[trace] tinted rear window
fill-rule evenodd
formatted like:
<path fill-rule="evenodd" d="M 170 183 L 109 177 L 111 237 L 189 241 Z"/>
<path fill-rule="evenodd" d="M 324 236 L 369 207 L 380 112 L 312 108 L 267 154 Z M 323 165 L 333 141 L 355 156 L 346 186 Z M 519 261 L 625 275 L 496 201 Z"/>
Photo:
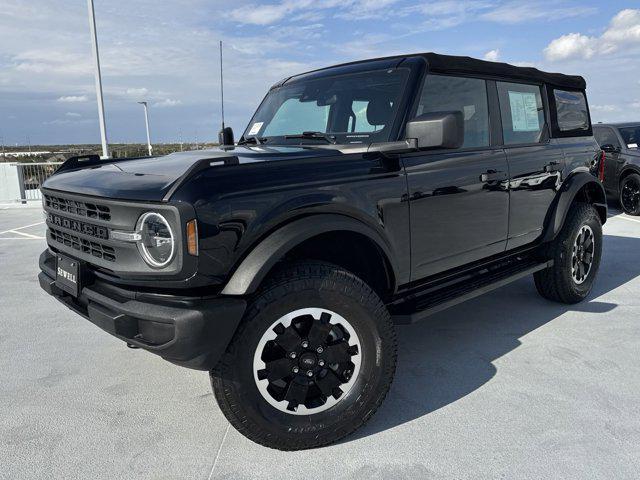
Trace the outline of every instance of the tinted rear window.
<path fill-rule="evenodd" d="M 590 126 L 586 98 L 582 92 L 573 92 L 555 89 L 554 92 L 558 127 L 561 132 L 580 131 L 584 131 L 588 130 Z"/>

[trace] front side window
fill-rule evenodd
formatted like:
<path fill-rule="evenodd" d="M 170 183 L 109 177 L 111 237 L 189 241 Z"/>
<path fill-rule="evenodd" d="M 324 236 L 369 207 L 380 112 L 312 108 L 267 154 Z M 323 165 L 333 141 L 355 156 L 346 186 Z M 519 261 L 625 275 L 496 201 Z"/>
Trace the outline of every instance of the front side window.
<path fill-rule="evenodd" d="M 618 138 L 615 133 L 611 128 L 605 127 L 594 127 L 594 136 L 596 140 L 600 147 L 607 145 L 610 145 L 617 148 L 620 148 L 620 144 Z"/>
<path fill-rule="evenodd" d="M 515 83 L 497 82 L 497 86 L 500 106 L 504 144 L 509 145 L 539 143 L 546 139 L 547 129 L 540 86 Z"/>
<path fill-rule="evenodd" d="M 328 135 L 339 144 L 385 142 L 389 140 L 399 104 L 402 97 L 409 70 L 400 68 L 297 80 L 291 83 L 272 89 L 258 109 L 244 133 L 244 138 L 255 137 L 270 144 L 317 143 L 323 138 L 306 136 L 312 132 Z M 294 136 L 306 138 L 289 138 Z"/>
<path fill-rule="evenodd" d="M 348 131 L 351 132 L 373 132 L 378 130 L 384 128 L 384 124 L 380 125 L 370 123 L 367 113 L 369 110 L 369 106 L 370 102 L 368 101 L 355 100 L 352 104 L 352 115 L 349 122 Z"/>
<path fill-rule="evenodd" d="M 559 90 L 554 90 L 554 95 L 558 127 L 562 132 L 583 130 L 581 131 L 585 131 L 589 129 L 589 118 L 585 95 L 581 92 L 574 92 Z"/>
<path fill-rule="evenodd" d="M 622 137 L 624 142 L 629 149 L 638 149 L 640 144 L 640 126 L 633 127 L 623 127 L 618 129 Z"/>
<path fill-rule="evenodd" d="M 417 116 L 427 113 L 454 111 L 462 111 L 464 119 L 464 141 L 463 148 L 484 147 L 489 145 L 489 120 L 486 81 L 480 79 L 429 74 L 426 78 L 422 89 L 416 114 Z"/>

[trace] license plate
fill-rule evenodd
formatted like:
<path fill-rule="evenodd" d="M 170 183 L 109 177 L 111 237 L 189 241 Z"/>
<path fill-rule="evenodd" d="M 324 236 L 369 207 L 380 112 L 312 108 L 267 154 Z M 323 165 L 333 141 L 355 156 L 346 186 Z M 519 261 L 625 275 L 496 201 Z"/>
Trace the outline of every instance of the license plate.
<path fill-rule="evenodd" d="M 75 297 L 77 297 L 81 289 L 80 284 L 80 266 L 78 261 L 59 255 L 57 256 L 56 279 L 55 283 L 58 287 Z"/>

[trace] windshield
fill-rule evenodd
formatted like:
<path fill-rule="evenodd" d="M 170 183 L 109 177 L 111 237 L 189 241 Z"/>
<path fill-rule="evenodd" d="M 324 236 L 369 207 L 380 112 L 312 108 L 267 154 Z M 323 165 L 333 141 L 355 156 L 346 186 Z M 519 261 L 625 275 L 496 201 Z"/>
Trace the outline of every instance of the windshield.
<path fill-rule="evenodd" d="M 620 128 L 619 131 L 627 148 L 633 148 L 637 149 L 640 142 L 640 125 L 633 127 L 628 127 Z"/>
<path fill-rule="evenodd" d="M 300 81 L 272 89 L 258 109 L 243 135 L 244 139 L 255 137 L 261 142 L 272 144 L 316 144 L 329 142 L 343 144 L 384 142 L 388 140 L 409 71 L 408 69 L 388 69 L 352 74 L 339 75 Z"/>

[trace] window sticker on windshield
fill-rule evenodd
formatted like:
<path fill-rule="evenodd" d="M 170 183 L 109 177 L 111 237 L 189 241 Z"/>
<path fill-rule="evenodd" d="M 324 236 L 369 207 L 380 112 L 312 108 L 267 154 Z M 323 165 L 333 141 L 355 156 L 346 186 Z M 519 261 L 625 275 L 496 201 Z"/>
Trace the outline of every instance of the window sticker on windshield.
<path fill-rule="evenodd" d="M 540 127 L 536 97 L 536 93 L 508 91 L 512 118 L 512 128 L 514 132 L 526 132 L 539 131 Z"/>
<path fill-rule="evenodd" d="M 264 122 L 255 122 L 252 126 L 248 134 L 249 135 L 257 135 L 260 130 Z"/>
<path fill-rule="evenodd" d="M 636 143 L 631 143 L 627 145 L 627 148 L 638 148 L 638 144 Z"/>

